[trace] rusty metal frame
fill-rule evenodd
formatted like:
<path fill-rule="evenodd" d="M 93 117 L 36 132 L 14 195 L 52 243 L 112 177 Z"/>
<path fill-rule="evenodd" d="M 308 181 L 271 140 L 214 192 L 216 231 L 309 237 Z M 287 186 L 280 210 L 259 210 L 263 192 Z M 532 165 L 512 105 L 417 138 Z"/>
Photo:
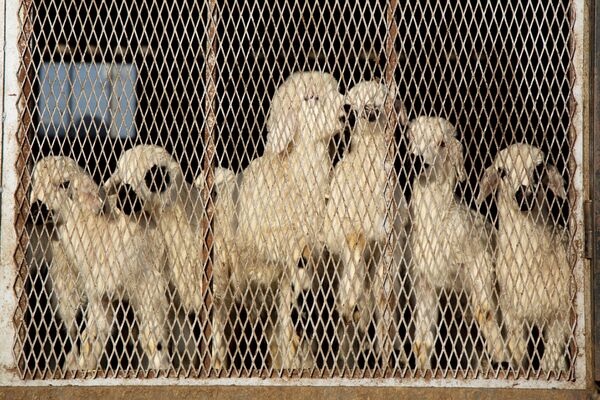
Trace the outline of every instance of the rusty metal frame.
<path fill-rule="evenodd" d="M 593 355 L 594 381 L 600 382 L 600 137 L 596 136 L 600 133 L 600 12 L 600 6 L 591 1 L 590 8 L 590 54 L 590 121 L 590 197 L 592 201 L 591 219 L 592 225 L 592 261 L 592 298 L 593 320 L 592 325 L 593 335 Z"/>
<path fill-rule="evenodd" d="M 18 0 L 0 0 L 0 39 L 3 45 L 0 52 L 2 99 L 1 185 L 2 190 L 0 240 L 0 399 L 42 396 L 46 398 L 70 397 L 159 398 L 170 396 L 208 395 L 223 398 L 249 396 L 304 398 L 325 395 L 347 398 L 363 397 L 418 396 L 422 398 L 545 398 L 590 398 L 590 350 L 597 352 L 594 377 L 600 377 L 600 346 L 590 347 L 586 339 L 592 330 L 588 323 L 586 301 L 591 295 L 600 293 L 600 264 L 596 252 L 600 252 L 600 205 L 596 200 L 592 214 L 599 222 L 594 228 L 594 256 L 593 261 L 594 289 L 592 293 L 581 256 L 575 273 L 579 290 L 575 299 L 578 318 L 576 334 L 578 355 L 574 382 L 551 382 L 539 380 L 493 380 L 475 379 L 467 381 L 452 379 L 431 380 L 427 379 L 402 380 L 392 379 L 357 380 L 331 379 L 290 380 L 278 379 L 266 381 L 259 378 L 206 380 L 180 380 L 163 378 L 148 380 L 134 379 L 63 380 L 25 381 L 21 379 L 16 368 L 14 349 L 15 328 L 13 317 L 17 302 L 14 290 L 17 269 L 15 254 L 19 238 L 16 231 L 15 196 L 19 190 L 18 154 L 20 147 L 17 139 L 24 134 L 17 102 L 22 87 L 18 77 L 20 63 L 19 42 L 24 16 L 16 17 L 26 9 Z M 573 187 L 576 195 L 574 206 L 577 221 L 576 240 L 583 239 L 583 195 L 586 184 L 582 170 L 587 156 L 584 152 L 584 129 L 585 125 L 583 107 L 584 92 L 592 88 L 586 81 L 587 70 L 584 61 L 584 32 L 591 28 L 600 38 L 600 23 L 600 7 L 593 7 L 593 1 L 575 0 L 574 46 L 573 53 L 574 99 L 577 103 L 573 112 L 573 161 L 576 165 Z M 600 132 L 600 102 L 591 102 L 593 115 L 590 138 L 591 194 L 600 194 L 600 169 L 592 168 L 600 163 L 600 138 L 595 139 L 593 133 Z M 594 303 L 595 327 L 594 344 L 600 344 L 600 301 Z M 593 83 L 592 100 L 600 98 L 600 79 L 594 79 Z M 600 60 L 597 56 L 592 62 L 594 74 L 600 76 Z M 593 54 L 600 55 L 600 46 L 592 41 Z M 586 27 L 584 16 L 589 11 L 591 16 Z M 290 385 L 303 387 L 299 391 Z M 212 130 L 209 122 L 207 132 Z"/>

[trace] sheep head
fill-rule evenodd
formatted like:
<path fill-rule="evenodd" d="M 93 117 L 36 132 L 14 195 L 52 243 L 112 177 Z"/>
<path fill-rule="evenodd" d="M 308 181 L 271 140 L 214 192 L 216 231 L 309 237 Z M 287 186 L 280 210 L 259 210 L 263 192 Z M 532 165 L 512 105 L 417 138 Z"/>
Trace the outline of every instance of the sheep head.
<path fill-rule="evenodd" d="M 395 85 L 389 86 L 383 83 L 376 81 L 362 81 L 357 84 L 347 92 L 347 102 L 358 118 L 356 132 L 361 133 L 367 133 L 384 134 L 388 118 L 385 111 L 386 101 L 393 101 L 393 106 L 398 118 L 398 122 L 402 125 L 406 125 L 408 121 L 406 110 L 402 102 L 398 97 L 398 91 Z"/>
<path fill-rule="evenodd" d="M 442 118 L 421 116 L 410 122 L 408 130 L 408 135 L 410 143 L 409 148 L 411 153 L 421 157 L 423 161 L 424 176 L 429 179 L 431 178 L 440 179 L 449 179 L 452 183 L 466 179 L 466 172 L 464 166 L 464 161 L 461 142 L 455 137 L 456 129 L 450 122 Z"/>
<path fill-rule="evenodd" d="M 125 151 L 118 161 L 116 171 L 105 184 L 106 189 L 109 195 L 118 194 L 124 190 L 130 193 L 134 193 L 139 199 L 138 207 L 142 206 L 148 212 L 158 212 L 172 207 L 177 200 L 178 191 L 183 181 L 183 174 L 179 165 L 166 150 L 158 146 L 146 145 L 141 145 Z"/>
<path fill-rule="evenodd" d="M 555 166 L 545 164 L 545 155 L 539 148 L 526 144 L 515 144 L 499 152 L 491 166 L 486 169 L 480 183 L 480 189 L 478 200 L 479 204 L 487 197 L 497 191 L 506 196 L 533 196 L 540 184 L 547 186 L 558 197 L 565 199 L 567 195 L 563 178 Z M 519 207 L 520 201 L 511 202 L 515 207 Z"/>
<path fill-rule="evenodd" d="M 75 207 L 82 210 L 96 214 L 102 211 L 104 203 L 104 194 L 91 177 L 73 160 L 67 157 L 57 156 L 49 156 L 36 163 L 32 175 L 32 188 L 30 196 L 31 203 L 40 202 L 48 208 L 58 218 L 57 222 L 62 222 Z"/>
<path fill-rule="evenodd" d="M 279 154 L 287 150 L 296 141 L 312 141 L 326 139 L 343 130 L 346 119 L 343 96 L 339 93 L 337 80 L 330 74 L 318 72 L 299 72 L 292 75 L 278 88 L 272 99 L 267 124 L 267 141 L 265 153 Z"/>

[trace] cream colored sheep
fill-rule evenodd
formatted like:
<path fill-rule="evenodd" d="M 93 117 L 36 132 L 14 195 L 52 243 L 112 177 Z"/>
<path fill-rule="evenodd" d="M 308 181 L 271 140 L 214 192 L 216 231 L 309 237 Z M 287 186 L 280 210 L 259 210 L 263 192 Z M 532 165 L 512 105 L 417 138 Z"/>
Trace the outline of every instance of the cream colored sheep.
<path fill-rule="evenodd" d="M 386 100 L 391 100 L 399 113 L 401 125 L 406 123 L 406 113 L 394 90 L 388 90 L 387 85 L 373 81 L 365 81 L 357 84 L 348 92 L 346 101 L 357 115 L 357 123 L 352 132 L 350 146 L 340 163 L 335 167 L 330 185 L 331 193 L 324 222 L 323 233 L 327 247 L 332 252 L 341 256 L 343 265 L 338 296 L 340 312 L 346 319 L 357 318 L 362 333 L 366 332 L 371 319 L 375 318 L 377 343 L 381 351 L 381 345 L 389 336 L 388 329 L 392 321 L 385 321 L 383 313 L 389 303 L 395 304 L 392 286 L 399 273 L 398 265 L 395 261 L 389 270 L 385 272 L 385 261 L 380 258 L 371 279 L 367 279 L 368 273 L 365 252 L 368 242 L 375 242 L 379 248 L 379 252 L 383 252 L 386 241 L 390 240 L 392 227 L 389 223 L 387 190 L 393 187 L 390 177 L 394 162 L 386 161 L 390 139 L 385 137 L 388 121 L 385 106 Z M 395 190 L 394 197 L 398 209 L 395 218 L 399 228 L 409 222 L 407 204 L 399 190 Z M 391 354 L 391 345 L 383 352 Z M 406 238 L 398 237 L 401 241 Z"/>
<path fill-rule="evenodd" d="M 537 148 L 526 144 L 515 144 L 499 152 L 493 164 L 485 172 L 480 184 L 479 202 L 495 191 L 499 221 L 498 244 L 496 266 L 500 289 L 499 300 L 508 336 L 508 345 L 515 369 L 520 367 L 527 350 L 527 341 L 525 333 L 529 326 L 536 325 L 544 335 L 545 348 L 540 367 L 545 371 L 566 371 L 568 367 L 566 361 L 566 347 L 570 331 L 571 296 L 573 288 L 572 276 L 566 249 L 568 237 L 566 233 L 548 221 L 533 215 L 530 211 L 522 211 L 516 197 L 518 193 L 538 197 L 538 204 L 542 198 L 536 191 L 537 184 L 534 180 L 534 169 L 545 162 L 545 154 Z M 563 178 L 554 166 L 546 165 L 543 180 L 559 198 L 566 198 Z M 536 206 L 543 207 L 543 203 Z"/>
<path fill-rule="evenodd" d="M 485 339 L 488 353 L 493 360 L 502 362 L 505 358 L 501 331 L 496 318 L 496 309 L 493 299 L 493 250 L 489 244 L 495 232 L 481 215 L 471 210 L 455 198 L 454 190 L 457 182 L 466 178 L 463 162 L 462 145 L 455 137 L 456 131 L 454 126 L 443 118 L 419 117 L 410 123 L 408 134 L 410 141 L 410 152 L 423 158 L 424 168 L 414 184 L 410 207 L 412 228 L 409 238 L 412 256 L 411 269 L 416 301 L 414 313 L 415 327 L 413 346 L 418 368 L 426 369 L 430 367 L 430 353 L 435 341 L 434 332 L 438 311 L 438 290 L 443 289 L 459 291 L 463 290 L 468 294 L 471 310 Z"/>
<path fill-rule="evenodd" d="M 43 202 L 56 216 L 58 237 L 71 264 L 77 266 L 88 301 L 86 314 L 87 326 L 82 335 L 81 351 L 78 362 L 80 369 L 89 370 L 97 368 L 110 333 L 110 320 L 103 303 L 104 296 L 113 299 L 127 299 L 134 310 L 139 327 L 139 341 L 153 368 L 167 368 L 169 364 L 165 327 L 168 305 L 165 295 L 166 283 L 162 276 L 164 257 L 160 244 L 151 240 L 137 224 L 124 216 L 109 217 L 101 213 L 104 203 L 97 185 L 72 159 L 61 157 L 48 157 L 38 162 L 33 170 L 31 200 Z"/>
<path fill-rule="evenodd" d="M 105 184 L 108 193 L 112 193 L 115 189 L 125 185 L 137 195 L 144 213 L 150 216 L 150 220 L 155 223 L 161 241 L 165 246 L 167 254 L 167 267 L 164 272 L 167 280 L 174 285 L 183 310 L 190 315 L 189 324 L 194 325 L 204 306 L 205 281 L 204 232 L 201 224 L 206 215 L 205 203 L 202 199 L 200 189 L 194 184 L 190 184 L 185 181 L 181 167 L 164 148 L 152 145 L 139 145 L 124 152 L 118 160 L 115 172 Z M 199 356 L 200 346 L 192 337 L 194 351 L 189 357 L 196 360 Z M 182 331 L 193 331 L 193 327 L 182 327 Z"/>
<path fill-rule="evenodd" d="M 239 192 L 237 243 L 239 254 L 251 254 L 260 266 L 268 266 L 270 273 L 262 273 L 263 284 L 270 285 L 273 278 L 280 278 L 277 294 L 277 346 L 280 354 L 273 356 L 283 368 L 301 368 L 308 355 L 297 355 L 300 338 L 295 334 L 291 312 L 299 291 L 310 285 L 310 277 L 305 268 L 298 268 L 299 262 L 303 256 L 309 256 L 316 247 L 323 248 L 322 243 L 318 243 L 329 192 L 329 176 L 330 164 L 327 145 L 330 138 L 345 128 L 344 98 L 337 90 L 337 85 L 330 85 L 330 89 L 324 90 L 322 84 L 333 79 L 330 75 L 318 73 L 303 73 L 294 75 L 279 87 L 271 104 L 268 125 L 268 151 L 261 157 L 253 161 L 245 170 Z M 244 272 L 246 277 L 256 278 L 259 271 Z M 245 257 L 237 255 L 243 269 Z"/>

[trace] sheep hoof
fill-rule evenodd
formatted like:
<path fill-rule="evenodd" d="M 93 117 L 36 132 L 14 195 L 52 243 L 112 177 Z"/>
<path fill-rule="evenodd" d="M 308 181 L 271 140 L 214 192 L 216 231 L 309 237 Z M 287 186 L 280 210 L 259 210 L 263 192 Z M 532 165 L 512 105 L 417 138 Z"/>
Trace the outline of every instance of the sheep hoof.
<path fill-rule="evenodd" d="M 355 306 L 355 309 L 352 314 L 352 318 L 354 322 L 355 323 L 359 323 L 361 319 L 361 315 L 359 310 Z"/>
<path fill-rule="evenodd" d="M 346 237 L 347 244 L 348 244 L 351 249 L 358 250 L 361 254 L 363 250 L 366 246 L 366 240 L 364 235 L 359 233 L 357 234 L 351 234 Z"/>
<path fill-rule="evenodd" d="M 302 253 L 302 257 L 308 260 L 311 258 L 311 252 L 309 247 L 308 246 L 304 246 Z"/>
<path fill-rule="evenodd" d="M 72 350 L 67 356 L 65 360 L 64 367 L 67 370 L 77 370 L 78 368 L 78 356 L 75 354 L 76 352 Z"/>
<path fill-rule="evenodd" d="M 417 369 L 430 369 L 429 360 L 429 351 L 426 344 L 419 342 L 421 341 L 416 341 L 413 345 L 413 350 L 416 357 L 416 365 Z"/>
<path fill-rule="evenodd" d="M 292 357 L 295 357 L 298 351 L 298 349 L 300 345 L 300 337 L 296 334 L 294 334 L 291 341 L 291 345 L 290 352 Z"/>

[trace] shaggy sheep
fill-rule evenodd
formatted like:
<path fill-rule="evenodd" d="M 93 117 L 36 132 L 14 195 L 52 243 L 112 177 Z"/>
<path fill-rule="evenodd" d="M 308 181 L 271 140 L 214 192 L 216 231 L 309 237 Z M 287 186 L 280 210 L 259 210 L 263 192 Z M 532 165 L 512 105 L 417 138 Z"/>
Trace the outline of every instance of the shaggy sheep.
<path fill-rule="evenodd" d="M 193 331 L 194 324 L 204 306 L 204 294 L 206 289 L 204 282 L 205 258 L 203 254 L 204 243 L 202 221 L 206 217 L 205 203 L 201 197 L 201 191 L 196 185 L 187 183 L 184 179 L 181 167 L 164 148 L 152 145 L 140 145 L 124 152 L 118 160 L 116 170 L 105 184 L 106 192 L 110 194 L 123 187 L 135 194 L 144 215 L 155 226 L 161 241 L 165 245 L 167 256 L 167 267 L 164 272 L 167 281 L 174 286 L 183 311 L 190 314 L 190 320 L 186 321 L 192 327 L 181 327 L 182 331 Z M 198 360 L 200 347 L 198 343 L 194 342 L 194 352 L 190 356 L 193 360 Z"/>
<path fill-rule="evenodd" d="M 500 289 L 499 300 L 508 336 L 508 347 L 512 355 L 513 367 L 519 368 L 527 351 L 525 332 L 528 326 L 536 325 L 545 338 L 545 350 L 541 362 L 541 368 L 546 371 L 567 371 L 566 348 L 570 330 L 571 297 L 573 286 L 566 248 L 568 239 L 566 232 L 558 227 L 548 218 L 527 208 L 544 208 L 545 190 L 550 189 L 559 198 L 566 198 L 563 178 L 554 166 L 544 164 L 545 154 L 537 148 L 526 144 L 515 144 L 499 152 L 493 164 L 486 170 L 480 183 L 479 201 L 495 192 L 498 211 L 499 228 L 496 266 Z M 539 166 L 543 167 L 540 180 L 536 183 L 536 171 Z"/>
<path fill-rule="evenodd" d="M 39 201 L 46 205 L 56 216 L 58 238 L 70 263 L 77 267 L 88 301 L 86 314 L 87 326 L 82 335 L 82 342 L 78 363 L 79 369 L 90 370 L 97 368 L 110 332 L 110 319 L 103 303 L 105 296 L 111 299 L 127 299 L 135 312 L 139 327 L 139 341 L 153 368 L 167 368 L 169 364 L 165 327 L 168 304 L 165 294 L 167 287 L 161 273 L 164 267 L 164 256 L 159 243 L 151 240 L 139 225 L 123 215 L 104 215 L 102 211 L 106 203 L 97 185 L 74 160 L 63 157 L 48 157 L 36 163 L 32 177 L 31 202 Z"/>
<path fill-rule="evenodd" d="M 392 166 L 390 162 L 386 163 L 389 141 L 385 136 L 388 120 L 385 110 L 385 103 L 390 95 L 400 118 L 399 123 L 406 124 L 406 113 L 394 90 L 389 90 L 385 84 L 373 81 L 359 82 L 348 92 L 346 100 L 358 117 L 356 127 L 352 130 L 349 148 L 335 168 L 330 185 L 331 193 L 324 222 L 323 233 L 328 250 L 340 256 L 343 264 L 338 297 L 340 310 L 345 319 L 357 318 L 361 332 L 366 332 L 371 319 L 376 319 L 376 343 L 379 347 L 389 335 L 385 333 L 390 323 L 384 321 L 383 312 L 389 302 L 394 304 L 392 285 L 385 283 L 396 280 L 399 270 L 395 261 L 391 271 L 384 271 L 384 261 L 380 258 L 376 265 L 376 272 L 367 280 L 368 272 L 364 253 L 368 243 L 375 243 L 381 253 L 391 233 L 387 209 L 389 204 L 385 192 L 391 186 L 388 182 Z M 395 220 L 399 232 L 409 219 L 406 202 L 399 190 L 395 190 L 394 199 L 398 208 Z M 385 352 L 392 352 L 389 347 Z"/>
<path fill-rule="evenodd" d="M 294 74 L 279 87 L 273 99 L 269 113 L 267 150 L 263 156 L 253 161 L 243 173 L 243 179 L 239 189 L 237 241 L 238 260 L 242 263 L 247 259 L 240 255 L 247 254 L 261 266 L 269 268 L 260 272 L 250 268 L 242 277 L 263 280 L 263 284 L 270 286 L 274 278 L 280 280 L 277 296 L 277 332 L 278 364 L 285 368 L 300 368 L 308 357 L 296 354 L 301 340 L 295 333 L 292 318 L 292 307 L 300 291 L 309 287 L 311 279 L 300 259 L 311 254 L 315 246 L 323 248 L 318 239 L 322 226 L 329 190 L 329 176 L 330 164 L 327 145 L 328 139 L 345 128 L 344 100 L 330 74 L 314 73 Z"/>
<path fill-rule="evenodd" d="M 411 269 L 416 301 L 414 313 L 415 327 L 413 349 L 417 359 L 417 368 L 430 369 L 430 354 L 434 341 L 434 331 L 438 306 L 437 291 L 441 289 L 463 291 L 468 294 L 471 310 L 485 339 L 488 353 L 493 360 L 502 362 L 505 358 L 501 331 L 496 318 L 496 309 L 493 299 L 493 250 L 490 244 L 494 231 L 481 215 L 469 209 L 455 198 L 454 191 L 457 181 L 467 178 L 463 163 L 462 144 L 455 138 L 456 128 L 445 119 L 432 117 L 419 117 L 410 123 L 408 134 L 410 141 L 410 151 L 423 159 L 423 170 L 414 184 L 410 206 L 412 227 L 409 239 L 412 257 Z"/>

